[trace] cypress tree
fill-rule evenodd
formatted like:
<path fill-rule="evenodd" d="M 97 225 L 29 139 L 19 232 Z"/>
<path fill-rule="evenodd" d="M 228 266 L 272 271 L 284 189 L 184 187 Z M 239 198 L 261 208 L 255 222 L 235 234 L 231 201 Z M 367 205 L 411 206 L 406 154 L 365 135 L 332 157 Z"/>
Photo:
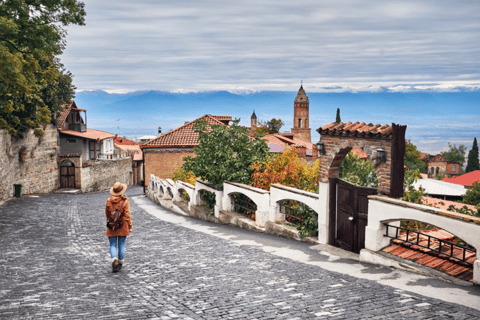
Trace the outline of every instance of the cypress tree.
<path fill-rule="evenodd" d="M 341 121 L 340 114 L 340 110 L 341 109 L 337 108 L 336 121 L 336 123 L 340 123 Z"/>
<path fill-rule="evenodd" d="M 480 169 L 479 158 L 479 150 L 476 137 L 475 136 L 473 143 L 472 149 L 469 151 L 467 164 L 466 171 L 467 173 L 473 171 L 478 170 Z"/>

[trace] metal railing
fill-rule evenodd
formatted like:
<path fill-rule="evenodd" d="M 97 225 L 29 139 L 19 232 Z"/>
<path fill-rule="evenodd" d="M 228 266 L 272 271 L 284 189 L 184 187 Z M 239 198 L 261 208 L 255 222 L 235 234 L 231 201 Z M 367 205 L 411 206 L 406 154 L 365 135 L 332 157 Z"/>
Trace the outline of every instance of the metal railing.
<path fill-rule="evenodd" d="M 298 211 L 299 211 L 299 207 L 298 205 L 292 206 L 294 205 L 288 205 L 282 204 L 280 207 L 280 213 L 284 214 L 285 216 L 285 220 L 290 223 L 301 225 L 303 222 L 303 217 L 299 216 Z"/>
<path fill-rule="evenodd" d="M 473 267 L 473 263 L 466 260 L 472 257 L 472 255 L 467 256 L 467 251 L 476 255 L 476 249 L 467 246 L 463 246 L 452 242 L 435 237 L 430 235 L 400 227 L 390 225 L 386 225 L 386 232 L 384 236 L 393 239 L 416 245 L 430 250 L 433 252 L 444 255 L 463 262 Z M 389 233 L 389 228 L 395 228 L 395 236 L 391 236 Z M 405 239 L 402 238 L 398 231 L 400 230 L 405 232 Z M 454 256 L 454 252 L 458 254 Z M 424 243 L 426 240 L 426 246 Z"/>
<path fill-rule="evenodd" d="M 253 203 L 251 199 L 247 197 L 245 197 L 247 199 L 242 199 L 243 197 L 235 197 L 234 195 L 233 199 L 234 211 L 238 213 L 243 213 L 241 214 L 249 215 L 255 213 L 257 209 L 257 204 Z"/>

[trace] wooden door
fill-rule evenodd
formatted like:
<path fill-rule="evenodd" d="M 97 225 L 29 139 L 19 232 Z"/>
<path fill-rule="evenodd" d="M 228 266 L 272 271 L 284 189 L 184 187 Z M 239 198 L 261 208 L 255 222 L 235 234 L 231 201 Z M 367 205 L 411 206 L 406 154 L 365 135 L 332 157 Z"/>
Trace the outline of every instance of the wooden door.
<path fill-rule="evenodd" d="M 377 189 L 357 186 L 348 182 L 338 179 L 331 180 L 336 184 L 336 203 L 330 208 L 334 208 L 334 212 L 329 214 L 334 215 L 333 223 L 330 227 L 334 229 L 334 239 L 333 244 L 346 250 L 358 253 L 364 247 L 365 237 L 365 228 L 368 222 L 368 195 L 377 194 Z"/>
<path fill-rule="evenodd" d="M 75 168 L 73 163 L 69 162 L 63 162 L 60 167 L 60 187 L 63 188 L 75 188 Z"/>

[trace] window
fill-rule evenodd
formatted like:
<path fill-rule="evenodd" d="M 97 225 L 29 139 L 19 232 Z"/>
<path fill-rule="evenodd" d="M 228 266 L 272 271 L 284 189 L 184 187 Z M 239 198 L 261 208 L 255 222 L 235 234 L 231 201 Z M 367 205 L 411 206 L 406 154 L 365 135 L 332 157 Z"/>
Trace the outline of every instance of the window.
<path fill-rule="evenodd" d="M 434 174 L 434 169 L 432 166 L 430 169 L 431 174 Z"/>
<path fill-rule="evenodd" d="M 439 167 L 436 167 L 436 173 L 438 176 L 439 172 Z"/>
<path fill-rule="evenodd" d="M 452 172 L 456 172 L 456 165 L 452 165 L 451 170 L 452 168 Z"/>
<path fill-rule="evenodd" d="M 302 119 L 299 119 L 299 128 L 303 127 L 302 126 Z"/>

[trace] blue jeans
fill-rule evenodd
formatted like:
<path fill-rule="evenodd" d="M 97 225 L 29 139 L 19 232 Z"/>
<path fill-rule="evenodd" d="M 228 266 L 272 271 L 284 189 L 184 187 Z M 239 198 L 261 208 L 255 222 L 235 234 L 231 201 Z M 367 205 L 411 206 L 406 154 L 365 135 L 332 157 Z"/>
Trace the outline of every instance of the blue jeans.
<path fill-rule="evenodd" d="M 124 259 L 125 251 L 125 247 L 126 237 L 109 237 L 110 249 L 111 257 L 112 259 L 118 257 L 119 261 Z"/>

